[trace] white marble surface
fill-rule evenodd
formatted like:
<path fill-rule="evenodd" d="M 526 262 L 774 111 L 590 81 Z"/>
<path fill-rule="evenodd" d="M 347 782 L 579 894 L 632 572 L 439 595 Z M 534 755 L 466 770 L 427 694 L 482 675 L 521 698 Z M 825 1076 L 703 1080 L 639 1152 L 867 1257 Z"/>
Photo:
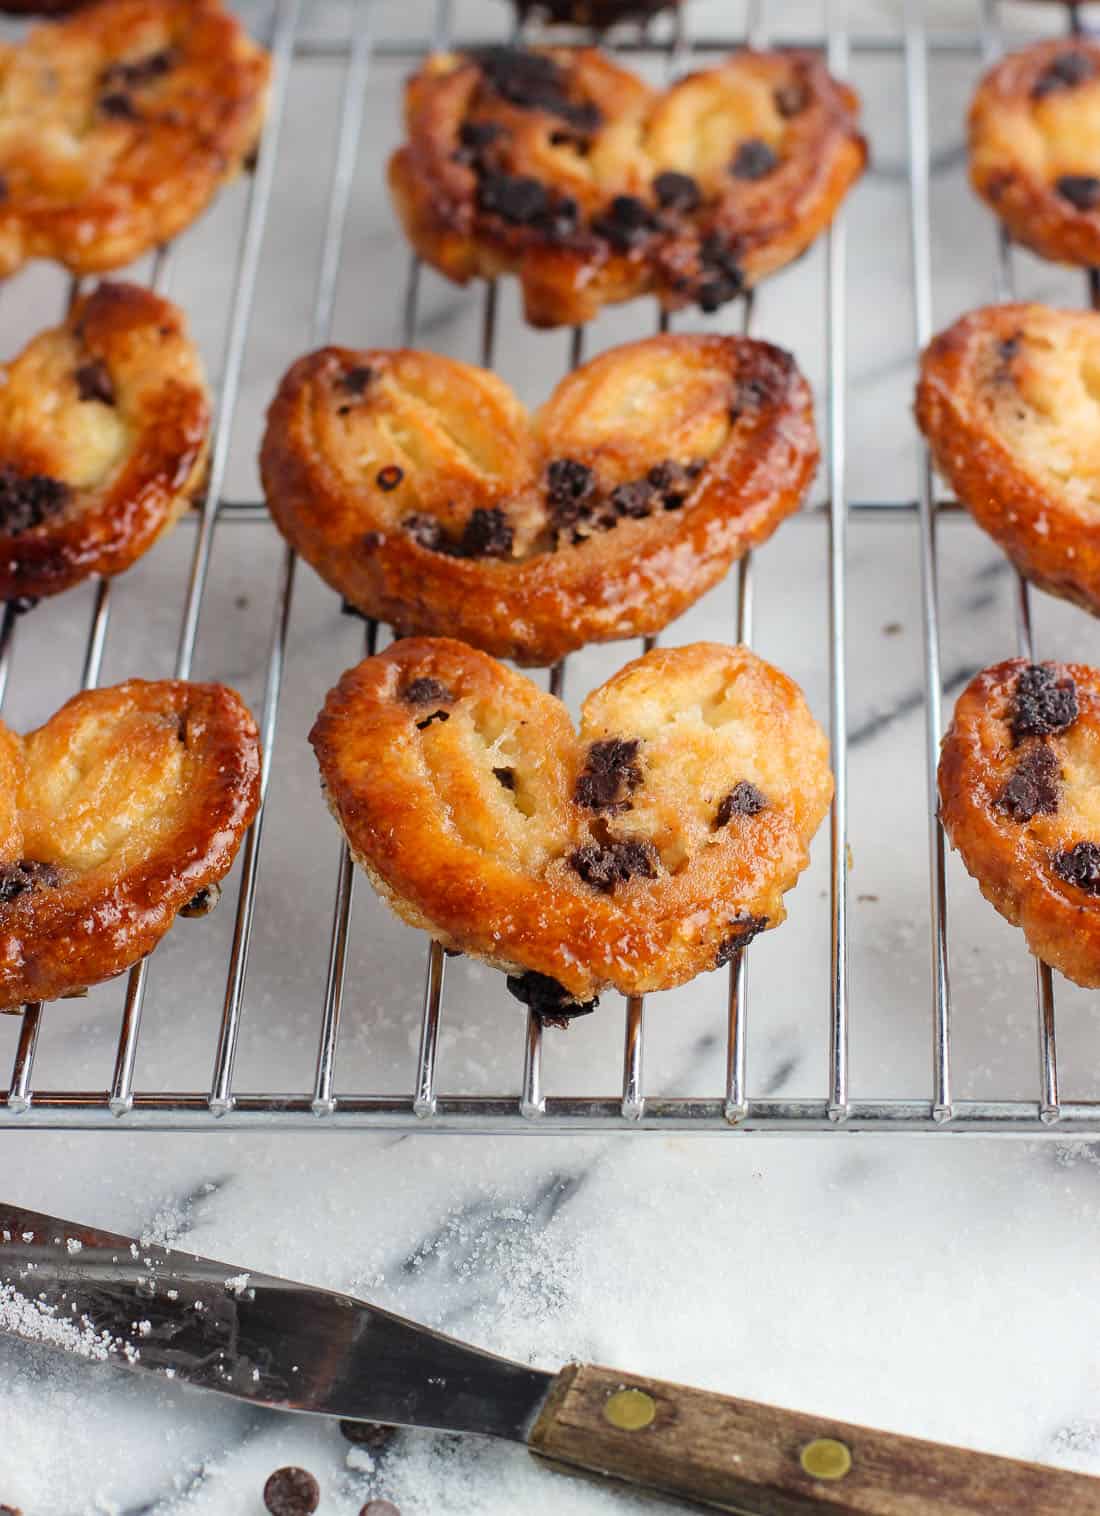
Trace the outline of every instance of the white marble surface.
<path fill-rule="evenodd" d="M 236 1134 L 2 1132 L 5 1198 L 362 1294 L 474 1341 L 550 1366 L 574 1355 L 920 1434 L 1100 1472 L 1100 1304 L 1092 1285 L 1100 1232 L 1100 1146 L 952 1139 L 587 1138 Z M 348 1468 L 336 1428 L 238 1407 L 12 1343 L 0 1343 L 0 1499 L 30 1515 L 259 1513 L 262 1481 L 276 1465 L 299 1461 L 321 1478 L 325 1516 L 356 1512 L 369 1494 L 386 1494 L 411 1513 L 627 1512 L 634 1498 L 542 1473 L 517 1449 L 404 1433 L 374 1474 Z M 915 522 L 854 518 L 849 552 L 853 1095 L 927 1097 L 931 1088 L 918 553 Z M 308 570 L 299 571 L 236 1088 L 309 1089 L 339 843 L 320 801 L 304 735 L 326 687 L 357 654 L 361 632 Z M 850 491 L 853 500 L 912 497 L 919 455 L 908 414 L 913 369 L 902 76 L 899 60 L 858 53 L 851 73 L 866 99 L 875 166 L 849 205 Z M 299 63 L 293 74 L 281 172 L 264 252 L 227 494 L 256 498 L 254 456 L 263 407 L 283 367 L 307 345 L 339 86 L 332 63 Z M 957 1095 L 1035 1098 L 1034 970 L 1020 940 L 950 866 Z M 749 1092 L 821 1097 L 825 1089 L 828 844 L 823 833 L 784 927 L 752 949 Z M 424 943 L 357 889 L 337 1089 L 407 1090 L 417 1032 Z M 206 1087 L 234 910 L 233 890 L 209 921 L 180 924 L 155 956 L 136 1082 L 143 1089 Z M 405 259 L 386 206 L 379 165 L 396 137 L 400 64 L 377 64 L 340 279 L 335 335 L 353 344 L 398 340 Z M 992 296 L 993 226 L 964 185 L 961 119 L 980 61 L 966 52 L 936 58 L 932 76 L 934 297 L 937 324 Z M 267 526 L 222 527 L 202 619 L 196 674 L 227 678 L 259 706 L 281 548 Z M 801 681 L 821 719 L 827 718 L 825 531 L 821 520 L 792 521 L 757 557 L 755 645 Z M 942 526 L 943 663 L 951 694 L 973 668 L 1013 652 L 1013 584 L 996 549 L 962 518 Z M 438 1087 L 475 1093 L 518 1089 L 523 1023 L 495 975 L 457 960 L 449 969 Z M 104 679 L 170 672 L 192 538 L 185 525 L 116 585 Z M 723 1088 L 723 975 L 649 1002 L 646 1090 L 714 1096 Z M 19 726 L 43 720 L 77 681 L 91 593 L 77 590 L 23 625 L 5 715 Z M 172 278 L 216 375 L 221 360 L 243 186 L 182 240 Z M 102 1087 L 110 1077 L 122 991 L 116 985 L 47 1010 L 35 1080 L 40 1087 Z M 824 257 L 821 248 L 759 292 L 754 330 L 793 348 L 823 398 Z M 614 1093 L 620 1077 L 621 1004 L 609 996 L 600 1014 L 547 1043 L 547 1092 Z M 532 402 L 563 370 L 568 338 L 524 331 L 509 290 L 502 297 L 500 368 Z M 476 361 L 482 297 L 424 277 L 421 341 Z M 1058 1031 L 1066 1098 L 1098 1096 L 1092 997 L 1058 984 Z M 58 310 L 64 287 L 55 271 L 34 267 L 0 295 L 0 347 L 10 350 Z M 1100 661 L 1100 631 L 1080 612 L 1035 598 L 1039 653 Z M 1019 257 L 1021 293 L 1079 304 L 1083 280 Z M 689 613 L 668 637 L 732 636 L 729 584 Z M 589 351 L 652 328 L 653 311 L 641 304 L 606 314 L 590 334 Z M 897 34 L 899 0 L 833 0 L 855 29 Z M 770 0 L 765 21 L 786 36 L 820 26 L 818 0 Z M 379 0 L 382 30 L 429 31 L 430 0 Z M 456 0 L 460 30 L 503 33 L 508 12 L 499 0 Z M 1059 6 L 1002 3 L 1011 37 L 1058 24 Z M 570 662 L 573 700 L 622 661 L 615 647 Z M 740 24 L 734 0 L 691 0 L 688 16 L 701 33 Z M 973 31 L 977 0 L 928 0 L 936 28 Z M 0 1024 L 0 1068 L 14 1051 L 16 1027 Z M 735 310 L 691 325 L 733 326 Z M 320 20 L 337 28 L 343 13 L 335 0 Z"/>

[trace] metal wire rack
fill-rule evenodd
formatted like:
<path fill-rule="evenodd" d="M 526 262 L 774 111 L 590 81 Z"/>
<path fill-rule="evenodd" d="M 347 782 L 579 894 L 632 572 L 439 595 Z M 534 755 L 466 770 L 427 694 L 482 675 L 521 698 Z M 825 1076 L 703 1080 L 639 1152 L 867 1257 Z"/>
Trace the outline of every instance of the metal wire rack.
<path fill-rule="evenodd" d="M 135 1072 L 147 987 L 147 963 L 136 965 L 127 980 L 110 1089 L 40 1089 L 33 1083 L 43 1006 L 24 1008 L 6 1100 L 0 1100 L 0 1126 L 97 1129 L 386 1128 L 462 1131 L 901 1131 L 1083 1134 L 1100 1130 L 1100 1101 L 1061 1100 L 1052 975 L 1037 966 L 1038 1088 L 1034 1098 L 1002 1100 L 953 1098 L 944 839 L 936 819 L 935 773 L 942 725 L 937 520 L 955 504 L 936 500 L 926 456 L 915 501 L 848 501 L 846 447 L 848 399 L 845 218 L 842 212 L 827 237 L 825 301 L 827 500 L 804 514 L 827 515 L 830 711 L 836 790 L 830 829 L 830 975 L 817 1003 L 828 1011 L 828 1053 L 821 1096 L 798 1100 L 754 1096 L 747 1081 L 748 959 L 741 955 L 730 965 L 724 1025 L 725 1085 L 708 1098 L 647 1096 L 643 1067 L 645 1009 L 641 997 L 627 1000 L 620 1089 L 612 1096 L 548 1096 L 543 1089 L 542 1027 L 529 1014 L 517 1090 L 499 1095 L 445 1093 L 436 1086 L 446 960 L 438 945 L 429 946 L 412 1089 L 402 1094 L 338 1093 L 336 1075 L 352 916 L 353 868 L 345 845 L 340 857 L 326 973 L 319 989 L 318 1043 L 312 1088 L 286 1093 L 240 1090 L 234 1079 L 263 851 L 265 809 L 247 837 L 237 869 L 237 904 L 211 1079 L 206 1089 L 175 1091 L 135 1090 Z M 851 1096 L 849 1072 L 848 728 L 846 613 L 847 530 L 850 514 L 919 522 L 929 868 L 931 1079 L 919 1098 L 868 1100 Z M 311 320 L 312 345 L 329 340 L 361 140 L 369 76 L 378 59 L 413 64 L 429 48 L 477 41 L 452 34 L 452 0 L 435 0 L 433 34 L 407 39 L 377 35 L 376 17 L 385 0 L 348 0 L 342 36 L 310 30 L 301 0 L 276 0 L 270 36 L 275 78 L 267 126 L 247 193 L 220 384 L 208 491 L 193 520 L 195 536 L 174 668 L 177 678 L 191 673 L 217 530 L 267 529 L 263 503 L 225 499 L 227 471 L 292 69 L 303 60 L 325 58 L 343 70 L 336 137 Z M 1000 0 L 985 0 L 985 26 L 972 34 L 929 32 L 922 0 L 906 0 L 896 34 L 845 32 L 842 0 L 824 0 L 821 31 L 798 42 L 824 51 L 831 71 L 845 77 L 853 57 L 884 57 L 899 62 L 905 77 L 914 350 L 932 336 L 928 74 L 930 58 L 996 54 Z M 748 0 L 747 23 L 723 35 L 691 36 L 689 5 L 665 37 L 627 36 L 623 52 L 662 53 L 668 76 L 741 42 L 767 43 L 766 0 Z M 296 567 L 293 552 L 283 553 L 260 718 L 265 798 L 280 749 L 279 722 Z M 111 613 L 111 585 L 98 583 L 83 660 L 82 687 L 99 682 Z M 748 642 L 753 631 L 753 567 L 747 557 L 736 569 L 733 637 Z M 0 620 L 0 702 L 7 689 L 22 617 L 9 605 Z M 498 322 L 498 291 L 485 288 L 480 360 L 493 364 Z M 412 259 L 404 301 L 405 341 L 417 341 L 421 270 Z M 1018 650 L 1033 655 L 1029 593 L 1021 580 L 1017 600 Z M 1005 244 L 992 282 L 999 299 L 1012 293 L 1011 252 Z M 164 247 L 153 260 L 152 283 L 160 289 L 167 281 L 173 249 Z M 585 331 L 572 333 L 571 362 L 583 360 Z M 1090 302 L 1100 307 L 1100 275 L 1087 284 Z M 562 691 L 565 668 L 550 670 L 550 689 Z M 366 624 L 366 651 L 377 647 L 378 627 Z M 753 298 L 742 306 L 743 330 L 751 329 Z M 1077 7 L 1066 10 L 1073 26 L 1081 25 Z"/>

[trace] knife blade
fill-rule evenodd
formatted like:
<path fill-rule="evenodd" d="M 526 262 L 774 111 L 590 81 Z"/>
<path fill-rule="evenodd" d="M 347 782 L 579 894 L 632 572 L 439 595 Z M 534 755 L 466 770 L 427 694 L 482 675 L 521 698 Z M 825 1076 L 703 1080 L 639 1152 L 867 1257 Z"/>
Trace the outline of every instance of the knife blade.
<path fill-rule="evenodd" d="M 266 1406 L 311 1414 L 488 1435 L 521 1442 L 554 1466 L 604 1475 L 742 1516 L 801 1516 L 814 1511 L 840 1516 L 987 1516 L 991 1509 L 1037 1516 L 1099 1516 L 1100 1481 L 1060 1470 L 912 1439 L 590 1365 L 570 1364 L 554 1375 L 490 1354 L 354 1298 L 0 1202 L 0 1331 Z"/>

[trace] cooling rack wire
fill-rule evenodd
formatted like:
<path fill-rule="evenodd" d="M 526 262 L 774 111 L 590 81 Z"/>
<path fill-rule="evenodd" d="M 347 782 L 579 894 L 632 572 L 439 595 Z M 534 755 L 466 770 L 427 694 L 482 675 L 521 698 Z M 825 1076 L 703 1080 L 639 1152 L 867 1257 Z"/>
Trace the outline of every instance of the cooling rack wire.
<path fill-rule="evenodd" d="M 110 1089 L 38 1089 L 33 1081 L 43 1006 L 24 1007 L 0 1126 L 97 1129 L 384 1128 L 461 1131 L 891 1131 L 1081 1134 L 1100 1131 L 1100 1101 L 1061 1100 L 1051 970 L 1037 963 L 1035 1001 L 1039 1052 L 1037 1097 L 1007 1100 L 953 1099 L 945 842 L 936 818 L 935 774 L 943 716 L 937 573 L 937 517 L 958 507 L 935 497 L 931 466 L 924 452 L 916 501 L 849 502 L 846 489 L 847 319 L 845 216 L 842 210 L 826 238 L 825 304 L 827 499 L 803 514 L 827 514 L 829 710 L 836 789 L 829 837 L 831 942 L 829 981 L 819 991 L 829 1015 L 825 1093 L 818 1099 L 755 1098 L 747 1091 L 748 955 L 740 953 L 729 966 L 724 1089 L 710 1098 L 647 1096 L 644 1077 L 645 1009 L 641 996 L 626 1001 L 621 1088 L 615 1096 L 546 1096 L 542 1083 L 542 1025 L 528 1013 L 519 1090 L 499 1095 L 442 1093 L 436 1085 L 447 959 L 437 944 L 428 948 L 412 1089 L 405 1094 L 337 1093 L 335 1079 L 355 876 L 346 844 L 339 860 L 312 1089 L 287 1093 L 238 1090 L 233 1083 L 263 852 L 265 805 L 248 835 L 238 864 L 236 912 L 210 1083 L 202 1091 L 135 1091 L 135 1067 L 149 980 L 145 960 L 127 978 Z M 851 511 L 919 521 L 928 837 L 931 1060 L 929 1088 L 915 1099 L 855 1099 L 849 1091 L 848 849 L 846 589 L 847 525 Z M 428 50 L 473 43 L 452 29 L 453 0 L 436 0 L 430 36 L 375 38 L 383 0 L 348 0 L 343 39 L 303 28 L 303 0 L 276 0 L 268 40 L 275 62 L 269 115 L 247 194 L 215 417 L 208 489 L 193 517 L 194 542 L 173 673 L 190 677 L 217 531 L 270 527 L 263 503 L 225 499 L 227 472 L 292 70 L 297 61 L 326 57 L 343 69 L 335 148 L 312 308 L 311 346 L 329 341 L 372 69 L 378 59 L 413 66 Z M 927 32 L 923 0 L 904 0 L 898 36 L 845 33 L 843 0 L 822 0 L 821 30 L 798 43 L 822 50 L 833 73 L 845 78 L 854 53 L 899 57 L 904 70 L 914 351 L 932 336 L 928 74 L 930 56 L 964 52 L 992 61 L 1000 48 L 998 0 L 985 0 L 981 34 Z M 735 45 L 767 45 L 769 0 L 748 0 L 743 26 L 725 35 L 692 36 L 690 3 L 659 41 L 637 33 L 619 44 L 620 52 L 659 52 L 668 78 Z M 260 713 L 264 798 L 279 750 L 278 726 L 296 571 L 295 554 L 284 549 Z M 111 584 L 98 581 L 80 683 L 89 689 L 99 682 L 111 612 Z M 733 638 L 749 643 L 753 632 L 753 569 L 750 555 L 734 570 Z M 10 604 L 0 618 L 0 703 L 6 693 L 22 617 Z M 498 289 L 484 286 L 479 361 L 491 368 L 497 344 Z M 416 345 L 421 282 L 419 262 L 411 258 L 404 300 L 404 341 Z M 1035 657 L 1028 586 L 1020 579 L 1015 591 L 1019 653 Z M 989 293 L 998 300 L 1014 296 L 1011 251 L 1003 238 Z M 168 245 L 154 257 L 150 283 L 160 292 L 169 283 L 174 249 Z M 577 327 L 569 344 L 572 367 L 584 360 L 585 330 Z M 1100 309 L 1100 271 L 1089 272 L 1088 302 Z M 752 293 L 740 303 L 741 330 L 753 330 Z M 549 670 L 549 689 L 563 692 L 565 664 Z M 367 622 L 363 650 L 376 651 L 380 628 Z M 1079 8 L 1069 5 L 1069 25 L 1081 27 Z"/>

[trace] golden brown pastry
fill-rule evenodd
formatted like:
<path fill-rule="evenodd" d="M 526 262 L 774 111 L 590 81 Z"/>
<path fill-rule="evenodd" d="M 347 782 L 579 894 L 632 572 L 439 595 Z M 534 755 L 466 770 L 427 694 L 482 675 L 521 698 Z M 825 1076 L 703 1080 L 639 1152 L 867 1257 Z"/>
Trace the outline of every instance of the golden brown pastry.
<path fill-rule="evenodd" d="M 53 999 L 115 975 L 151 951 L 189 901 L 227 874 L 259 799 L 259 745 L 254 721 L 236 693 L 220 685 L 132 680 L 115 687 L 85 691 L 69 701 L 42 727 L 22 738 L 0 724 L 0 1008 L 12 1010 L 24 1002 Z"/>
<path fill-rule="evenodd" d="M 37 26 L 21 44 L 0 46 L 0 277 L 9 275 L 30 257 L 52 257 L 79 274 L 118 268 L 180 232 L 200 214 L 220 186 L 235 175 L 256 144 L 264 113 L 270 60 L 216 0 L 100 0 L 70 18 Z"/>
<path fill-rule="evenodd" d="M 972 312 L 934 339 L 923 356 L 916 400 L 916 417 L 931 446 L 937 466 L 981 526 L 999 543 L 1021 573 L 1045 590 L 1100 613 L 1100 369 L 1100 313 L 1060 311 L 1037 305 L 1002 305 Z"/>
<path fill-rule="evenodd" d="M 1100 261 L 1100 43 L 1081 37 L 1051 39 L 1006 56 L 987 73 L 974 96 L 969 113 L 970 174 L 973 187 L 993 208 L 1016 241 L 1057 262 L 1092 266 Z"/>
<path fill-rule="evenodd" d="M 1007 920 L 1023 928 L 1030 951 L 1080 985 L 1100 987 L 1100 671 L 1084 665 L 1052 663 L 1030 665 L 1018 658 L 979 672 L 962 693 L 944 741 L 939 769 L 940 810 L 948 836 L 984 895 Z"/>
<path fill-rule="evenodd" d="M 653 338 L 607 352 L 567 377 L 533 419 L 496 375 L 450 359 L 412 351 L 325 349 L 299 360 L 285 376 L 270 410 L 259 461 L 272 517 L 290 543 L 353 605 L 405 633 L 452 634 L 486 650 L 528 664 L 546 664 L 585 644 L 657 631 L 721 578 L 731 564 L 796 509 L 813 475 L 818 455 L 810 391 L 789 354 L 747 338 L 675 335 Z"/>
<path fill-rule="evenodd" d="M 433 55 L 407 84 L 406 143 L 390 162 L 390 187 L 407 236 L 419 254 L 453 281 L 518 273 L 528 321 L 542 327 L 589 321 L 603 305 L 654 291 L 668 310 L 694 304 L 710 312 L 800 254 L 832 219 L 843 197 L 866 165 L 866 145 L 857 128 L 858 99 L 851 89 L 831 78 L 816 53 L 738 53 L 720 66 L 686 78 L 660 93 L 595 49 L 527 51 L 493 47 L 473 53 Z"/>
<path fill-rule="evenodd" d="M 329 696 L 311 734 L 329 803 L 354 855 L 380 893 L 403 918 L 443 943 L 509 971 L 512 992 L 551 1019 L 577 1013 L 608 985 L 628 994 L 668 988 L 724 963 L 758 933 L 784 920 L 783 896 L 809 861 L 807 849 L 833 795 L 827 742 L 794 682 L 747 650 L 704 643 L 654 651 L 628 665 L 584 701 L 579 735 L 560 701 L 482 653 L 453 640 L 409 639 L 347 672 Z"/>
<path fill-rule="evenodd" d="M 138 286 L 106 283 L 75 303 L 63 326 L 38 335 L 14 361 L 0 367 L 0 599 L 53 595 L 93 573 L 111 575 L 125 569 L 175 523 L 204 477 L 211 408 L 199 357 L 189 338 L 182 313 L 168 301 Z"/>

